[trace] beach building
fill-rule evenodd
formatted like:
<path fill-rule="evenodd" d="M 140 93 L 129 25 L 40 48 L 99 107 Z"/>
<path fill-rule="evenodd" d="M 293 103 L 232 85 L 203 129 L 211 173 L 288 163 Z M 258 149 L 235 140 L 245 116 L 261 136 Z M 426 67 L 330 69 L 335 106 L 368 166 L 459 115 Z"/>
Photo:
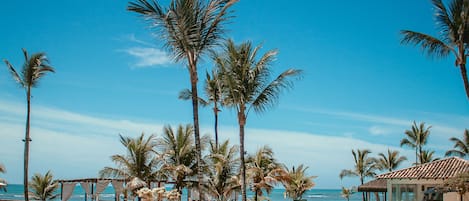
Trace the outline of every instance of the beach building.
<path fill-rule="evenodd" d="M 374 192 L 380 192 L 384 191 L 383 186 L 385 180 L 386 182 L 386 195 L 380 201 L 384 200 L 395 201 L 459 201 L 461 196 L 456 192 L 445 192 L 439 189 L 441 189 L 445 181 L 462 173 L 469 172 L 469 161 L 456 157 L 451 157 L 436 161 L 419 165 L 383 174 L 377 176 L 375 180 L 359 187 L 363 190 L 360 192 L 368 192 L 367 194 Z M 369 200 L 379 199 L 380 197 L 370 196 L 368 194 Z M 464 194 L 464 200 L 469 200 L 469 193 Z"/>

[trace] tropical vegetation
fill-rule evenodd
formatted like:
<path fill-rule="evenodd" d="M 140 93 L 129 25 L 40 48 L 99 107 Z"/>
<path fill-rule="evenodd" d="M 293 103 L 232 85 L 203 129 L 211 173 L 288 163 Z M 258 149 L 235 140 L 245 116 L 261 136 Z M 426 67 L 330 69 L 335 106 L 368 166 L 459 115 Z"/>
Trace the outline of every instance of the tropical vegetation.
<path fill-rule="evenodd" d="M 199 130 L 198 107 L 198 93 L 197 89 L 198 75 L 198 64 L 202 56 L 219 44 L 225 30 L 223 25 L 230 16 L 228 10 L 237 0 L 210 0 L 206 1 L 194 0 L 172 0 L 168 7 L 164 7 L 154 0 L 137 0 L 134 2 L 130 2 L 127 8 L 130 11 L 138 13 L 151 23 L 154 28 L 159 29 L 159 34 L 163 39 L 165 45 L 170 51 L 176 61 L 181 62 L 185 60 L 189 74 L 191 87 L 193 112 L 193 119 L 195 142 L 197 154 L 197 164 L 201 165 L 201 156 L 202 154 Z M 200 194 L 199 200 L 203 199 L 202 190 L 202 180 L 203 176 L 201 167 L 197 167 L 198 183 L 198 187 Z"/>
<path fill-rule="evenodd" d="M 162 162 L 158 157 L 155 150 L 156 147 L 155 136 L 151 135 L 147 137 L 143 133 L 139 136 L 133 138 L 120 135 L 120 142 L 126 149 L 127 154 L 123 155 L 118 154 L 111 156 L 111 160 L 115 163 L 117 167 L 106 167 L 100 171 L 100 177 L 112 177 L 125 179 L 129 181 L 135 178 L 137 178 L 145 182 L 149 187 L 151 182 L 159 180 L 164 176 L 161 171 Z"/>
<path fill-rule="evenodd" d="M 205 161 L 206 161 L 208 167 L 208 171 L 207 171 L 209 179 L 206 184 L 207 191 L 215 200 L 220 201 L 226 201 L 230 200 L 237 195 L 236 193 L 240 191 L 240 187 L 238 175 L 239 173 L 239 165 L 238 146 L 231 146 L 228 139 L 217 146 L 212 140 L 210 143 L 210 153 L 206 157 Z"/>
<path fill-rule="evenodd" d="M 204 92 L 207 98 L 198 97 L 198 102 L 199 100 L 200 105 L 205 107 L 213 104 L 214 122 L 215 144 L 217 147 L 219 143 L 218 138 L 218 113 L 221 111 L 220 108 L 223 104 L 222 95 L 222 84 L 220 79 L 219 74 L 216 70 L 212 70 L 210 75 L 207 71 L 204 87 Z M 192 99 L 192 92 L 188 89 L 184 89 L 186 90 L 181 91 L 179 95 L 179 99 L 186 100 Z"/>
<path fill-rule="evenodd" d="M 7 183 L 5 179 L 1 178 L 0 179 L 0 190 L 2 190 L 6 191 L 6 187 Z M 6 173 L 6 169 L 4 165 L 2 164 L 0 164 L 0 173 Z"/>
<path fill-rule="evenodd" d="M 359 177 L 360 181 L 360 184 L 364 184 L 365 177 L 366 178 L 375 176 L 376 174 L 375 170 L 379 169 L 375 162 L 376 160 L 368 155 L 372 152 L 371 151 L 367 149 L 363 149 L 363 150 L 358 149 L 356 150 L 352 150 L 352 154 L 354 159 L 355 164 L 353 169 L 346 169 L 342 170 L 339 176 L 341 179 L 344 177 L 348 176 Z M 363 201 L 365 201 L 365 195 L 363 191 L 362 194 Z"/>
<path fill-rule="evenodd" d="M 187 186 L 186 180 L 192 176 L 196 175 L 197 162 L 196 157 L 197 153 L 194 144 L 193 135 L 194 129 L 192 125 L 188 124 L 189 125 L 179 125 L 175 131 L 170 125 L 163 127 L 163 133 L 162 137 L 157 139 L 158 148 L 157 149 L 161 156 L 164 164 L 162 168 L 165 170 L 167 177 L 172 179 L 175 183 L 175 187 L 181 194 L 183 188 Z"/>
<path fill-rule="evenodd" d="M 407 136 L 401 140 L 400 144 L 401 148 L 403 146 L 407 146 L 415 149 L 415 164 L 421 164 L 422 162 L 422 158 L 423 146 L 427 143 L 430 132 L 431 126 L 426 127 L 425 122 L 421 122 L 419 125 L 414 121 L 410 130 L 407 130 L 403 133 Z"/>
<path fill-rule="evenodd" d="M 383 153 L 379 153 L 378 155 L 377 162 L 377 166 L 379 170 L 386 170 L 390 172 L 391 172 L 397 168 L 403 161 L 407 160 L 407 157 L 403 156 L 399 156 L 399 151 L 395 150 L 392 150 L 388 149 L 386 154 Z"/>
<path fill-rule="evenodd" d="M 250 185 L 250 189 L 254 194 L 253 200 L 258 201 L 258 197 L 263 195 L 264 191 L 268 194 L 270 194 L 274 187 L 286 179 L 287 173 L 280 163 L 275 159 L 273 151 L 269 146 L 265 145 L 257 150 L 255 154 L 247 156 L 247 162 L 246 166 L 247 172 L 247 181 Z"/>
<path fill-rule="evenodd" d="M 30 136 L 30 124 L 31 102 L 31 89 L 37 87 L 39 80 L 49 72 L 55 72 L 53 67 L 49 65 L 49 60 L 44 52 L 35 53 L 31 55 L 28 54 L 27 50 L 23 48 L 24 62 L 20 73 L 17 72 L 12 64 L 8 60 L 4 59 L 4 63 L 5 62 L 11 74 L 14 79 L 21 87 L 25 89 L 26 94 L 27 106 L 26 122 L 25 137 L 23 140 L 25 142 L 24 153 L 24 175 L 23 180 L 25 201 L 29 201 L 29 196 L 27 187 L 28 185 L 28 181 L 29 157 L 31 137 Z"/>
<path fill-rule="evenodd" d="M 422 150 L 422 152 L 419 158 L 420 158 L 420 164 L 423 164 L 431 162 L 438 160 L 440 160 L 440 158 L 434 156 L 435 152 L 434 150 Z"/>
<path fill-rule="evenodd" d="M 462 157 L 467 157 L 469 154 L 469 130 L 467 129 L 465 129 L 463 136 L 463 138 L 461 139 L 454 137 L 450 137 L 452 138 L 448 139 L 454 143 L 453 149 L 449 150 L 445 153 L 445 157 L 446 156 L 454 155 Z"/>
<path fill-rule="evenodd" d="M 245 134 L 245 127 L 248 115 L 251 110 L 257 113 L 261 113 L 272 107 L 277 103 L 280 94 L 282 90 L 291 88 L 293 85 L 292 78 L 296 78 L 301 74 L 301 70 L 293 69 L 289 69 L 283 72 L 274 79 L 270 80 L 272 74 L 271 65 L 276 56 L 277 51 L 273 50 L 268 51 L 262 55 L 258 55 L 261 46 L 254 47 L 250 42 L 245 42 L 237 45 L 231 40 L 227 40 L 223 47 L 222 51 L 213 56 L 214 62 L 221 75 L 223 90 L 223 100 L 227 107 L 235 109 L 238 117 L 240 148 L 240 155 L 241 165 L 240 169 L 242 197 L 243 201 L 247 201 L 246 192 L 246 173 L 244 140 Z"/>
<path fill-rule="evenodd" d="M 350 200 L 350 198 L 352 195 L 354 193 L 352 188 L 348 188 L 342 187 L 341 194 L 342 197 L 348 201 Z"/>
<path fill-rule="evenodd" d="M 403 37 L 400 43 L 418 46 L 429 56 L 440 58 L 445 58 L 451 54 L 455 56 L 455 64 L 460 70 L 468 100 L 469 100 L 469 85 L 466 68 L 467 57 L 469 54 L 469 3 L 465 0 L 452 0 L 449 2 L 449 6 L 445 6 L 442 0 L 432 0 L 435 13 L 435 19 L 438 29 L 439 37 L 437 37 L 424 33 L 407 30 L 402 30 L 401 33 Z"/>
<path fill-rule="evenodd" d="M 41 201 L 52 200 L 58 197 L 60 195 L 56 193 L 56 191 L 59 185 L 58 184 L 53 178 L 53 174 L 49 171 L 44 175 L 42 175 L 37 173 L 33 176 L 29 186 L 30 191 L 29 191 L 32 200 L 39 200 Z"/>
<path fill-rule="evenodd" d="M 285 168 L 288 174 L 287 179 L 283 179 L 283 184 L 285 188 L 285 192 L 284 195 L 294 200 L 303 200 L 302 197 L 304 193 L 308 190 L 312 189 L 315 185 L 313 181 L 313 179 L 317 177 L 315 176 L 308 176 L 306 173 L 306 169 L 307 171 L 308 167 L 302 164 L 297 167 L 293 166 L 290 170 L 286 166 Z"/>

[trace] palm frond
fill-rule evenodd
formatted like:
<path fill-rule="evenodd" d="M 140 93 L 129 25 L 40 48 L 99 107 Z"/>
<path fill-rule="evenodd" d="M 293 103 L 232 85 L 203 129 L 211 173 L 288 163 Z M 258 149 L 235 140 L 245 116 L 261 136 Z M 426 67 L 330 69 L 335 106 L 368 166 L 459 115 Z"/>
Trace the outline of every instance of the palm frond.
<path fill-rule="evenodd" d="M 252 103 L 253 108 L 257 113 L 263 112 L 272 107 L 273 107 L 278 99 L 278 96 L 283 89 L 288 89 L 293 87 L 293 82 L 288 78 L 296 77 L 301 75 L 301 70 L 294 69 L 290 69 L 285 71 L 278 76 L 275 80 L 270 83 L 263 89 Z"/>
<path fill-rule="evenodd" d="M 425 34 L 408 30 L 402 30 L 401 33 L 404 37 L 400 40 L 402 44 L 410 44 L 421 47 L 422 51 L 424 51 L 428 56 L 437 57 L 439 58 L 448 56 L 451 52 L 456 53 L 454 49 L 450 46 L 442 41 L 432 36 Z"/>
<path fill-rule="evenodd" d="M 20 76 L 9 61 L 5 59 L 4 60 L 4 61 L 6 64 L 14 80 L 19 84 L 20 84 L 20 86 L 24 88 L 25 86 L 25 84 Z"/>

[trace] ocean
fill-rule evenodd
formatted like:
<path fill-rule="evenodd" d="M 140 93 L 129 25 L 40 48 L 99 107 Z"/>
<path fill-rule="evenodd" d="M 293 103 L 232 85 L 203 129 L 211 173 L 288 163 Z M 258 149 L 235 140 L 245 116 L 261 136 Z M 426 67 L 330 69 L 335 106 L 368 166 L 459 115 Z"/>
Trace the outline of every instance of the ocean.
<path fill-rule="evenodd" d="M 303 199 L 306 199 L 308 201 L 346 201 L 340 194 L 341 190 L 333 189 L 313 189 L 303 194 Z M 7 188 L 7 192 L 0 191 L 0 200 L 24 200 L 23 191 L 23 186 L 21 185 L 10 184 Z M 271 201 L 286 201 L 292 199 L 285 199 L 283 195 L 284 191 L 283 189 L 274 189 L 271 194 L 267 196 Z M 83 190 L 80 185 L 77 185 L 71 198 L 70 201 L 85 201 L 85 194 Z M 114 193 L 113 188 L 110 186 L 105 189 L 105 190 L 100 196 L 99 201 L 114 201 Z M 361 201 L 361 193 L 355 193 L 351 196 L 350 201 Z M 187 200 L 186 194 L 183 192 L 182 201 Z M 248 191 L 248 198 L 252 196 L 252 192 Z M 60 197 L 54 200 L 60 200 Z"/>

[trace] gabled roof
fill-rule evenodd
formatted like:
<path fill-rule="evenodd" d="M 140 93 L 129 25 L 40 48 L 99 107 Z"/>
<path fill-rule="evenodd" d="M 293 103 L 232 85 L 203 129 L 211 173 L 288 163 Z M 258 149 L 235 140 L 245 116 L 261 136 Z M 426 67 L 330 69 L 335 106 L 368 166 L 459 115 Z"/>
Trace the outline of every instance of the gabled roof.
<path fill-rule="evenodd" d="M 395 171 L 379 175 L 375 178 L 382 179 L 447 179 L 453 177 L 457 175 L 465 172 L 469 172 L 469 161 L 456 157 L 451 157 L 432 162 L 419 165 Z"/>

